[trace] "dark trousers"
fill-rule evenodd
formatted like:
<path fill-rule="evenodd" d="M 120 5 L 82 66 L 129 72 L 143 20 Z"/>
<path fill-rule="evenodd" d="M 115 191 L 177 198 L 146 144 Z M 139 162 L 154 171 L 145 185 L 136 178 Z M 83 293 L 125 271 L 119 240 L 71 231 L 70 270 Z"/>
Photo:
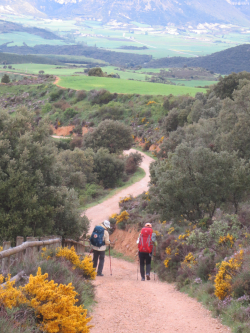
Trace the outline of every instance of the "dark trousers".
<path fill-rule="evenodd" d="M 140 269 L 141 277 L 144 278 L 145 278 L 145 262 L 146 264 L 146 275 L 150 275 L 151 265 L 151 261 L 152 253 L 147 253 L 139 252 L 140 265 Z"/>
<path fill-rule="evenodd" d="M 98 263 L 98 259 L 99 259 L 99 263 L 97 271 L 97 274 L 102 274 L 102 272 L 104 264 L 105 255 L 105 251 L 103 251 L 93 250 L 93 267 L 96 268 Z"/>

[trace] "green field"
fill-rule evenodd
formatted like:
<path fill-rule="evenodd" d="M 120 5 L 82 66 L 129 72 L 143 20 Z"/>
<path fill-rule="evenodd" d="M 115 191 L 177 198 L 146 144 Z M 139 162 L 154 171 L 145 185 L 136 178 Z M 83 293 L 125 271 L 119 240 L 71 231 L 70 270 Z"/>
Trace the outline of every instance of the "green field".
<path fill-rule="evenodd" d="M 199 88 L 188 87 L 169 85 L 156 83 L 133 81 L 121 79 L 116 79 L 99 77 L 77 76 L 69 76 L 67 77 L 61 77 L 58 84 L 63 87 L 68 88 L 79 90 L 86 90 L 88 91 L 94 89 L 100 90 L 101 89 L 106 89 L 112 93 L 134 94 L 151 95 L 167 95 L 171 94 L 176 95 L 181 95 L 188 94 L 194 97 L 197 92 L 205 92 L 207 89 Z"/>
<path fill-rule="evenodd" d="M 62 37 L 66 37 L 65 41 L 56 41 L 46 40 L 37 36 L 23 33 L 3 34 L 0 35 L 1 43 L 13 41 L 15 45 L 20 45 L 24 42 L 31 46 L 38 44 L 52 44 L 77 43 L 83 43 L 92 46 L 102 47 L 106 49 L 121 52 L 144 54 L 152 55 L 155 58 L 178 56 L 190 57 L 193 56 L 202 56 L 223 50 L 240 44 L 249 43 L 250 37 L 250 32 L 244 33 L 229 32 L 228 34 L 221 34 L 213 32 L 209 32 L 202 34 L 195 33 L 191 30 L 175 35 L 169 34 L 163 26 L 146 32 L 137 28 L 145 28 L 148 26 L 135 22 L 130 22 L 134 24 L 133 30 L 128 27 L 121 28 L 110 26 L 100 22 L 94 21 L 60 20 L 39 19 L 11 16 L 5 16 L 11 21 L 19 22 L 27 26 L 34 26 L 51 30 Z M 124 50 L 119 48 L 124 45 L 140 47 L 144 45 L 149 48 L 145 50 Z"/>
<path fill-rule="evenodd" d="M 0 44 L 3 44 L 9 42 L 14 42 L 8 45 L 11 46 L 15 46 L 13 45 L 22 46 L 25 42 L 28 46 L 32 47 L 36 45 L 42 44 L 57 45 L 66 45 L 65 41 L 58 39 L 55 40 L 45 39 L 37 35 L 30 34 L 25 32 L 14 32 L 12 33 L 1 33 L 0 36 Z"/>

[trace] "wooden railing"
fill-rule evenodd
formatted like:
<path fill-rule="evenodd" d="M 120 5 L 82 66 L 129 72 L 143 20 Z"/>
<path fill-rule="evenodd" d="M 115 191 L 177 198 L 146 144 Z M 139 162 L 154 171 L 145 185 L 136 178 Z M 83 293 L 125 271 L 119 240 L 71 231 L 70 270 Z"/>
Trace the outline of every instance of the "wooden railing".
<path fill-rule="evenodd" d="M 51 249 L 59 247 L 74 247 L 77 254 L 82 255 L 85 253 L 86 247 L 89 247 L 89 241 L 87 240 L 80 241 L 78 242 L 71 239 L 63 239 L 59 236 L 41 237 L 27 237 L 24 243 L 24 237 L 17 236 L 16 241 L 16 247 L 11 247 L 11 242 L 9 241 L 3 242 L 3 251 L 0 252 L 0 264 L 2 260 L 1 269 L 3 273 L 9 272 L 10 265 L 21 262 L 26 258 L 33 259 L 40 253 L 42 248 L 46 247 L 47 249 Z"/>

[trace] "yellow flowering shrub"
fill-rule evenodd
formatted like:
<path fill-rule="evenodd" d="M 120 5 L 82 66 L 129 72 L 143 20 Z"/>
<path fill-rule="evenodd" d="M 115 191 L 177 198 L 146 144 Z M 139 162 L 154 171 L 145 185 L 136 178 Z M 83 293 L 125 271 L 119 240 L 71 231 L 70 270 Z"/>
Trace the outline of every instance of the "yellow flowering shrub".
<path fill-rule="evenodd" d="M 225 236 L 220 236 L 219 240 L 219 244 L 222 245 L 228 245 L 232 248 L 234 244 L 235 240 L 235 239 L 232 235 L 228 234 Z"/>
<path fill-rule="evenodd" d="M 0 252 L 3 251 L 3 247 L 1 245 L 0 248 Z"/>
<path fill-rule="evenodd" d="M 197 260 L 196 262 L 194 255 L 193 257 L 193 253 L 190 252 L 185 258 L 183 262 L 182 261 L 182 265 L 186 265 L 190 267 L 192 267 L 192 266 L 197 264 Z"/>
<path fill-rule="evenodd" d="M 133 198 L 134 197 L 130 195 L 128 196 L 123 198 L 118 202 L 121 204 L 132 200 Z"/>
<path fill-rule="evenodd" d="M 143 118 L 142 118 L 141 122 L 144 123 L 146 119 L 145 117 Z"/>
<path fill-rule="evenodd" d="M 174 226 L 173 228 L 172 226 L 170 229 L 169 227 L 168 234 L 169 234 L 173 233 L 175 230 Z"/>
<path fill-rule="evenodd" d="M 81 262 L 80 258 L 75 251 L 75 248 L 73 247 L 70 249 L 66 247 L 62 248 L 63 247 L 59 248 L 56 254 L 56 257 L 63 257 L 71 262 L 74 266 L 74 268 L 78 268 L 82 270 L 83 271 L 85 276 L 89 277 L 91 279 L 95 279 L 96 275 L 96 271 L 93 267 L 93 262 L 90 256 L 85 256 L 83 260 Z"/>
<path fill-rule="evenodd" d="M 118 214 L 115 213 L 111 215 L 109 219 L 116 219 L 118 215 Z"/>
<path fill-rule="evenodd" d="M 169 263 L 171 259 L 168 258 L 164 260 L 164 265 L 167 269 L 169 264 Z"/>
<path fill-rule="evenodd" d="M 29 301 L 28 303 L 35 311 L 37 318 L 42 321 L 39 324 L 41 330 L 50 333 L 89 333 L 92 326 L 86 324 L 92 319 L 87 317 L 87 310 L 82 307 L 84 306 L 77 306 L 74 304 L 78 301 L 76 297 L 77 293 L 71 283 L 67 285 L 57 284 L 53 281 L 48 281 L 48 274 L 41 275 L 41 270 L 39 267 L 36 276 L 30 275 L 29 283 L 22 288 L 23 291 Z"/>
<path fill-rule="evenodd" d="M 171 248 L 169 247 L 167 247 L 165 251 L 167 253 L 165 254 L 171 255 Z"/>
<path fill-rule="evenodd" d="M 164 138 L 164 136 L 162 136 L 157 142 L 157 144 L 161 144 L 163 142 Z"/>
<path fill-rule="evenodd" d="M 157 230 L 153 230 L 153 234 L 154 232 L 157 237 L 159 236 L 162 236 L 162 234 Z"/>
<path fill-rule="evenodd" d="M 154 104 L 158 104 L 154 101 L 149 101 L 147 104 L 147 106 Z"/>
<path fill-rule="evenodd" d="M 127 211 L 123 211 L 120 215 L 117 215 L 116 220 L 116 224 L 120 223 L 121 222 L 127 221 L 129 218 L 129 213 Z"/>
<path fill-rule="evenodd" d="M 228 262 L 223 260 L 219 266 L 219 270 L 215 278 L 215 296 L 221 300 L 223 300 L 223 299 L 231 294 L 231 284 L 233 276 L 235 276 L 237 272 L 240 268 L 242 265 L 243 261 L 243 257 L 244 251 L 240 249 L 240 252 L 236 254 L 233 259 L 232 257 Z"/>
<path fill-rule="evenodd" d="M 11 309 L 13 307 L 20 306 L 18 305 L 23 304 L 27 302 L 26 298 L 25 297 L 22 292 L 14 287 L 15 283 L 15 281 L 10 282 L 10 275 L 5 279 L 1 274 L 0 277 L 0 284 L 1 284 L 5 281 L 6 281 L 6 285 L 4 287 L 0 285 L 0 305 L 2 305 L 7 308 Z"/>

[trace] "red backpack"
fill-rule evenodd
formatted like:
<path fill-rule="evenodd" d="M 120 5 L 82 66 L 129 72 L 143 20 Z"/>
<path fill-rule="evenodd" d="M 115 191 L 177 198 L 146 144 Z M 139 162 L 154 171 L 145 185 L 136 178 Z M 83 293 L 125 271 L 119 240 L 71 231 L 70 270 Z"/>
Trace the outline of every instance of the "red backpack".
<path fill-rule="evenodd" d="M 143 227 L 145 228 L 142 228 L 139 240 L 138 247 L 139 251 L 145 253 L 151 253 L 153 249 L 152 235 L 153 231 L 152 228 L 148 227 Z"/>

